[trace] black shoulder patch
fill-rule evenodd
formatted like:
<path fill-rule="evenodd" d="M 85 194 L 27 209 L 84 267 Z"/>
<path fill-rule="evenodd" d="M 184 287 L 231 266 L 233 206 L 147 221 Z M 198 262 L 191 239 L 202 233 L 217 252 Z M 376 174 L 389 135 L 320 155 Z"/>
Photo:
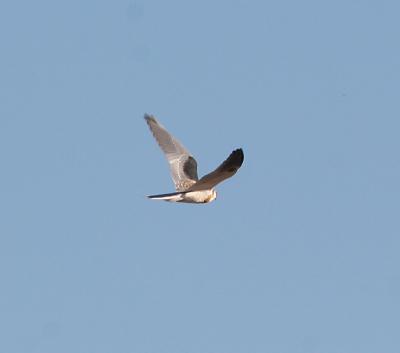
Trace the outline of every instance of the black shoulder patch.
<path fill-rule="evenodd" d="M 189 156 L 186 161 L 185 161 L 183 166 L 183 170 L 186 176 L 191 179 L 196 180 L 198 179 L 197 172 L 197 163 L 195 159 L 193 157 Z"/>

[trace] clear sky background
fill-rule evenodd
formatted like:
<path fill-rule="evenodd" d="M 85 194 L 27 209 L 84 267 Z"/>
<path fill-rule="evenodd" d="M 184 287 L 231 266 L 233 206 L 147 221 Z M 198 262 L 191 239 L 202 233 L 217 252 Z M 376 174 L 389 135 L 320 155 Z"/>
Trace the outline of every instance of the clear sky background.
<path fill-rule="evenodd" d="M 0 352 L 8 353 L 400 353 L 400 156 L 400 26 L 398 1 L 210 1 L 145 0 L 85 1 L 2 1 L 0 7 Z M 144 195 L 174 191 L 167 165 L 143 119 L 144 112 L 154 114 L 198 159 L 200 176 L 215 168 L 234 148 L 243 147 L 246 161 L 236 176 L 218 187 L 218 200 L 208 205 L 173 204 L 147 200 Z"/>

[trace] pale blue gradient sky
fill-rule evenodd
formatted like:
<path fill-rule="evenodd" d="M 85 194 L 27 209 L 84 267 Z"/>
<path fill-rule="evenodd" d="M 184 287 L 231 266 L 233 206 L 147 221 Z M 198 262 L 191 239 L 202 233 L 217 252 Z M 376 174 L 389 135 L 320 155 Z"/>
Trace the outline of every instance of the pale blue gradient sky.
<path fill-rule="evenodd" d="M 0 3 L 0 284 L 0 351 L 10 353 L 263 353 L 398 353 L 400 349 L 400 204 L 400 93 L 400 4 L 396 1 L 137 1 L 38 1 L 7 1 Z M 152 113 L 198 157 L 200 175 L 213 169 L 236 147 L 244 147 L 245 163 L 236 176 L 219 187 L 218 201 L 206 206 L 171 204 L 146 200 L 145 194 L 174 191 L 166 164 L 143 119 L 144 112 Z"/>

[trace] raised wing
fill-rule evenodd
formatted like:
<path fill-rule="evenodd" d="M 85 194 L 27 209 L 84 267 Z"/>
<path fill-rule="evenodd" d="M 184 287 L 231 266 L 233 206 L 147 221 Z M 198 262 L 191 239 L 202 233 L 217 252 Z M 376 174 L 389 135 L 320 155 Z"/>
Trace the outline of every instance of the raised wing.
<path fill-rule="evenodd" d="M 188 189 L 197 182 L 198 178 L 197 171 L 197 162 L 193 157 L 178 140 L 177 140 L 152 116 L 146 114 L 144 117 L 152 133 L 165 155 L 169 163 L 172 178 L 175 184 L 176 191 L 184 191 Z"/>
<path fill-rule="evenodd" d="M 195 184 L 188 191 L 206 190 L 214 187 L 221 182 L 228 178 L 232 177 L 237 171 L 241 166 L 244 160 L 244 155 L 242 149 L 235 149 L 229 156 L 219 167 L 212 172 L 204 176 Z"/>

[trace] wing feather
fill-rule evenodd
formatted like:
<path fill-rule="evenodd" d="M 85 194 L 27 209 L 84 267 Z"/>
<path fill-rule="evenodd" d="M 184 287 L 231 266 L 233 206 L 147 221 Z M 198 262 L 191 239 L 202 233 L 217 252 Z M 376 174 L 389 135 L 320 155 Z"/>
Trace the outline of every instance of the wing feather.
<path fill-rule="evenodd" d="M 244 160 L 244 154 L 241 148 L 233 151 L 225 161 L 217 168 L 212 172 L 204 176 L 195 184 L 188 191 L 194 191 L 211 189 L 223 181 L 233 176 L 241 166 Z"/>
<path fill-rule="evenodd" d="M 169 164 L 172 178 L 174 182 L 177 191 L 185 191 L 198 181 L 197 166 L 197 162 L 187 149 L 175 138 L 152 116 L 146 114 L 145 119 L 152 133 L 160 147 L 164 153 Z"/>

